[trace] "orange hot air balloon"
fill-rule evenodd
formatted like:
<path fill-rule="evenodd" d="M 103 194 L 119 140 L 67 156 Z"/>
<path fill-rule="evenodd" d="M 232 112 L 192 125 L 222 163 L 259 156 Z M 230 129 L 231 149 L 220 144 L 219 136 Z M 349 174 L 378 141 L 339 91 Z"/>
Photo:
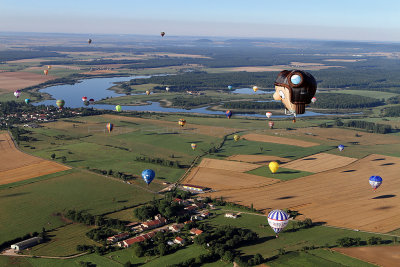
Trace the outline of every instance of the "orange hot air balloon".
<path fill-rule="evenodd" d="M 179 121 L 178 122 L 181 127 L 184 127 L 185 123 L 186 125 L 186 120 L 184 119 L 179 119 Z"/>
<path fill-rule="evenodd" d="M 48 75 L 48 70 L 47 69 L 43 71 L 45 75 Z"/>

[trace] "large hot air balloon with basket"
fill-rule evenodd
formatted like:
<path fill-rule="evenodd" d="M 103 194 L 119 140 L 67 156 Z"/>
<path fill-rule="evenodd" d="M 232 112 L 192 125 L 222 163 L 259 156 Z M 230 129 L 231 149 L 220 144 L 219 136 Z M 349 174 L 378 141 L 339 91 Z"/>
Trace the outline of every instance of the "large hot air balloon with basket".
<path fill-rule="evenodd" d="M 276 233 L 276 237 L 278 237 L 278 235 L 287 225 L 289 221 L 289 217 L 290 217 L 285 211 L 281 210 L 272 210 L 268 215 L 268 222 L 273 231 Z"/>
<path fill-rule="evenodd" d="M 150 169 L 147 169 L 142 172 L 142 177 L 143 179 L 146 183 L 148 185 L 151 183 L 155 176 L 155 172 L 154 171 Z"/>

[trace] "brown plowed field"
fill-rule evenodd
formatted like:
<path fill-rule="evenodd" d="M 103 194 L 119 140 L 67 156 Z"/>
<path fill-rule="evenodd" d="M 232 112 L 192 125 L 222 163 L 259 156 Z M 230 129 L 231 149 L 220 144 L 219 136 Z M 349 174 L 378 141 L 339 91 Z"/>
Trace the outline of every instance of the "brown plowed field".
<path fill-rule="evenodd" d="M 304 171 L 311 172 L 315 173 L 329 170 L 345 166 L 357 160 L 358 159 L 347 157 L 339 156 L 331 154 L 324 153 L 321 153 L 310 156 L 292 161 L 282 166 L 282 167 L 292 169 Z"/>
<path fill-rule="evenodd" d="M 208 187 L 214 190 L 233 190 L 236 192 L 241 189 L 252 188 L 257 188 L 269 185 L 280 181 L 276 179 L 267 178 L 250 174 L 233 171 L 231 171 L 224 169 L 216 169 L 212 168 L 196 167 L 191 172 L 186 179 L 182 183 L 190 184 Z"/>
<path fill-rule="evenodd" d="M 0 90 L 10 92 L 27 87 L 39 84 L 49 80 L 54 79 L 54 77 L 50 75 L 46 75 L 27 72 L 1 72 L 0 75 Z"/>
<path fill-rule="evenodd" d="M 315 146 L 320 144 L 318 143 L 317 143 L 305 141 L 294 139 L 282 137 L 268 135 L 254 134 L 247 134 L 242 137 L 243 138 L 252 141 L 265 142 L 283 144 L 296 146 L 303 147 L 310 147 Z"/>
<path fill-rule="evenodd" d="M 268 210 L 279 208 L 289 208 L 294 209 L 317 222 L 325 222 L 330 225 L 354 229 L 383 233 L 395 230 L 399 227 L 400 215 L 400 180 L 399 176 L 400 158 L 373 154 L 354 162 L 344 167 L 323 172 L 304 177 L 259 188 L 237 190 L 224 190 L 222 185 L 220 191 L 209 194 L 213 197 L 223 196 L 228 201 L 237 202 L 249 206 L 253 204 L 255 208 Z M 371 175 L 380 175 L 383 179 L 383 185 L 375 192 L 371 189 L 368 180 Z M 241 183 L 241 177 L 232 176 L 225 189 L 231 189 L 236 182 Z M 213 183 L 213 179 L 204 175 L 203 187 Z"/>
<path fill-rule="evenodd" d="M 239 162 L 226 160 L 221 160 L 206 158 L 204 158 L 199 165 L 199 167 L 226 170 L 238 172 L 245 172 L 261 167 L 260 165 L 243 162 Z"/>
<path fill-rule="evenodd" d="M 286 163 L 290 161 L 290 159 L 283 158 L 275 156 L 261 155 L 234 155 L 229 157 L 225 158 L 228 160 L 247 162 L 257 164 L 264 164 L 268 163 L 272 161 L 278 161 L 282 163 Z"/>
<path fill-rule="evenodd" d="M 333 250 L 341 253 L 370 263 L 375 264 L 379 266 L 388 267 L 400 266 L 400 246 L 375 246 L 371 247 L 363 247 L 341 248 L 334 248 Z"/>
<path fill-rule="evenodd" d="M 7 133 L 0 134 L 0 184 L 6 184 L 24 180 L 36 177 L 61 171 L 69 169 L 70 168 L 55 162 L 49 161 L 36 157 L 23 153 L 16 149 L 12 140 Z"/>

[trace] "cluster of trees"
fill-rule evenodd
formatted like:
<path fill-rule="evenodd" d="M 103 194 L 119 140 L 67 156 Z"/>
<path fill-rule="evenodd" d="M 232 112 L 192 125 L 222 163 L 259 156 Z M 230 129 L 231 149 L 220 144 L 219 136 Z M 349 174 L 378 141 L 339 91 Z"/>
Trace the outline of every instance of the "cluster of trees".
<path fill-rule="evenodd" d="M 317 96 L 318 100 L 310 106 L 323 109 L 350 109 L 365 108 L 369 108 L 384 105 L 384 101 L 374 98 L 363 96 L 347 94 L 335 93 L 318 93 Z"/>
<path fill-rule="evenodd" d="M 11 127 L 9 129 L 13 137 L 17 144 L 19 144 L 21 140 L 22 141 L 29 142 L 36 141 L 37 139 L 31 136 L 27 136 L 24 134 L 29 134 L 32 132 L 25 129 L 18 127 Z"/>
<path fill-rule="evenodd" d="M 138 178 L 137 177 L 133 175 L 124 173 L 119 171 L 114 171 L 111 169 L 107 170 L 103 170 L 95 168 L 91 168 L 87 167 L 87 169 L 93 172 L 98 173 L 104 175 L 106 175 L 121 179 L 125 181 L 130 180 Z"/>
<path fill-rule="evenodd" d="M 86 233 L 86 236 L 95 241 L 103 241 L 107 239 L 109 237 L 117 234 L 117 232 L 109 228 L 103 227 L 99 227 L 101 228 L 97 228 L 93 229 Z"/>
<path fill-rule="evenodd" d="M 252 212 L 257 212 L 257 211 L 253 206 L 253 204 L 249 207 L 239 204 L 230 202 L 225 202 L 227 201 L 223 200 L 223 197 L 213 199 L 209 197 L 206 197 L 204 201 L 206 203 L 212 203 L 217 206 L 223 206 L 227 207 L 238 208 Z"/>
<path fill-rule="evenodd" d="M 179 249 L 180 245 L 175 245 L 171 246 L 166 244 L 168 240 L 172 239 L 172 233 L 157 232 L 155 236 L 150 240 L 146 240 L 142 242 L 133 244 L 133 248 L 134 254 L 138 257 L 147 256 L 145 257 L 152 256 L 162 256 L 167 255 L 174 252 Z"/>
<path fill-rule="evenodd" d="M 346 237 L 338 239 L 336 243 L 340 246 L 343 247 L 349 247 L 356 246 L 360 246 L 361 242 L 361 238 L 357 238 Z"/>
<path fill-rule="evenodd" d="M 0 62 L 16 60 L 25 59 L 41 58 L 46 57 L 66 57 L 67 55 L 62 54 L 55 52 L 42 51 L 24 50 L 3 50 L 5 51 L 0 51 Z M 43 64 L 47 65 L 47 62 Z"/>
<path fill-rule="evenodd" d="M 383 116 L 388 117 L 400 117 L 400 106 L 390 106 L 392 107 L 385 108 L 383 111 Z"/>
<path fill-rule="evenodd" d="M 265 102 L 245 101 L 231 101 L 229 102 L 225 102 L 223 105 L 224 108 L 229 109 L 242 109 L 240 110 L 249 109 L 255 109 L 260 110 L 258 109 L 267 110 L 276 109 L 280 109 L 284 108 L 284 107 L 281 102 Z"/>
<path fill-rule="evenodd" d="M 187 166 L 182 165 L 177 161 L 173 161 L 165 159 L 159 158 L 154 158 L 147 156 L 137 156 L 135 160 L 140 162 L 144 162 L 149 163 L 156 164 L 168 167 L 177 168 L 184 168 Z"/>
<path fill-rule="evenodd" d="M 189 219 L 184 215 L 184 206 L 176 202 L 172 202 L 168 199 L 163 199 L 159 200 L 154 200 L 149 204 L 139 207 L 134 210 L 134 216 L 140 220 L 145 221 L 154 218 L 155 215 L 160 214 L 169 220 L 176 221 L 180 221 Z"/>
<path fill-rule="evenodd" d="M 64 217 L 71 220 L 75 222 L 82 223 L 88 225 L 93 225 L 101 227 L 105 227 L 114 229 L 118 229 L 122 231 L 128 230 L 126 226 L 124 226 L 128 223 L 127 221 L 123 221 L 118 219 L 106 218 L 104 216 L 98 215 L 93 215 L 84 211 L 68 210 L 64 213 Z"/>
<path fill-rule="evenodd" d="M 180 97 L 176 97 L 171 100 L 173 106 L 178 107 L 187 108 L 191 108 L 204 105 L 209 105 L 214 103 L 218 103 L 222 100 L 220 99 L 215 99 L 209 96 L 192 96 L 188 97 L 178 96 Z"/>
<path fill-rule="evenodd" d="M 382 134 L 391 133 L 392 129 L 391 125 L 384 124 L 380 124 L 372 122 L 358 120 L 354 120 L 345 122 L 338 120 L 334 122 L 336 126 L 341 126 L 355 128 L 364 129 L 370 132 L 378 133 Z"/>
<path fill-rule="evenodd" d="M 77 245 L 76 250 L 80 252 L 84 252 L 89 251 L 87 252 L 95 253 L 99 255 L 103 255 L 116 250 L 116 247 L 112 246 L 105 246 L 87 245 Z"/>

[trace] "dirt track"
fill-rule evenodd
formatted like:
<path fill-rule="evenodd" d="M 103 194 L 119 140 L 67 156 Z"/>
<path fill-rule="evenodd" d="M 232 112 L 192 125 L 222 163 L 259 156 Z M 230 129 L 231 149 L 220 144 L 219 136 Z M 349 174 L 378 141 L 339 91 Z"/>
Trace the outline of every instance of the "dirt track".
<path fill-rule="evenodd" d="M 49 161 L 36 157 L 23 153 L 16 149 L 12 140 L 8 134 L 6 133 L 0 135 L 0 184 L 6 184 L 24 180 L 69 169 L 70 168 L 55 162 Z"/>
<path fill-rule="evenodd" d="M 226 200 L 250 206 L 253 203 L 255 208 L 269 210 L 279 208 L 288 208 L 296 210 L 317 222 L 324 222 L 330 225 L 375 232 L 385 233 L 398 228 L 400 219 L 400 181 L 399 176 L 400 158 L 378 155 L 371 155 L 341 168 L 327 171 L 289 181 L 272 184 L 268 186 L 250 189 L 232 190 L 223 190 L 223 186 L 219 191 L 209 195 L 215 197 L 223 196 Z M 383 179 L 383 185 L 374 193 L 367 181 L 371 175 L 380 175 Z M 226 188 L 233 189 L 237 178 L 232 176 Z M 206 186 L 213 181 L 209 178 L 201 184 Z"/>
<path fill-rule="evenodd" d="M 310 172 L 315 173 L 330 170 L 334 168 L 339 168 L 347 165 L 357 160 L 358 159 L 347 157 L 339 156 L 331 154 L 324 153 L 320 153 L 311 156 L 296 160 L 289 162 L 281 167 L 292 169 Z"/>
<path fill-rule="evenodd" d="M 400 266 L 400 246 L 374 246 L 372 247 L 363 247 L 341 248 L 334 248 L 333 250 L 352 257 L 371 263 L 381 266 L 388 267 Z"/>
<path fill-rule="evenodd" d="M 243 138 L 252 141 L 265 142 L 283 144 L 296 146 L 303 147 L 310 147 L 315 146 L 320 144 L 318 143 L 317 143 L 305 141 L 294 139 L 282 137 L 268 135 L 254 134 L 247 134 L 242 137 Z"/>

